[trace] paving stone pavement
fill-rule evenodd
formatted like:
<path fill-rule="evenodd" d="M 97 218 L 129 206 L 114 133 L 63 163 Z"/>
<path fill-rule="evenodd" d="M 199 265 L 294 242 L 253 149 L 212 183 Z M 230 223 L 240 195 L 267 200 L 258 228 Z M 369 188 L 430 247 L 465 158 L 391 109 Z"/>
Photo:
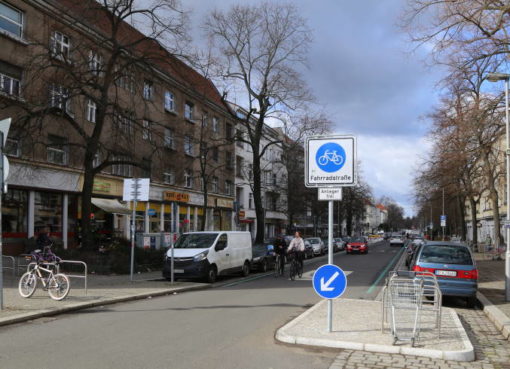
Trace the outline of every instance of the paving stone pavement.
<path fill-rule="evenodd" d="M 407 368 L 419 369 L 423 368 L 430 369 L 510 369 L 510 341 L 506 340 L 481 310 L 477 309 L 472 309 L 456 308 L 460 318 L 468 334 L 475 349 L 476 356 L 476 360 L 472 362 L 463 362 L 449 361 L 396 354 L 373 353 L 362 351 L 346 350 L 342 350 L 330 367 L 330 369 L 380 369 Z"/>

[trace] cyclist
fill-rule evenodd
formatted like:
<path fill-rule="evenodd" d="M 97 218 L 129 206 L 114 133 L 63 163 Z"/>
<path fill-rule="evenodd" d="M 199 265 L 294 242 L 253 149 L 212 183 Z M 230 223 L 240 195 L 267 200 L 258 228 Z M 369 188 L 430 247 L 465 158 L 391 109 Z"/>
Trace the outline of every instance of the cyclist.
<path fill-rule="evenodd" d="M 285 262 L 286 247 L 286 243 L 282 236 L 277 236 L 274 241 L 273 244 L 274 248 L 274 252 L 278 255 L 279 255 L 279 259 L 281 268 L 281 273 L 283 274 Z"/>
<path fill-rule="evenodd" d="M 288 254 L 292 252 L 294 252 L 298 262 L 300 263 L 301 271 L 303 268 L 303 256 L 305 249 L 304 241 L 301 237 L 301 235 L 299 231 L 295 232 L 295 236 L 290 243 L 288 249 L 287 247 L 287 252 Z"/>

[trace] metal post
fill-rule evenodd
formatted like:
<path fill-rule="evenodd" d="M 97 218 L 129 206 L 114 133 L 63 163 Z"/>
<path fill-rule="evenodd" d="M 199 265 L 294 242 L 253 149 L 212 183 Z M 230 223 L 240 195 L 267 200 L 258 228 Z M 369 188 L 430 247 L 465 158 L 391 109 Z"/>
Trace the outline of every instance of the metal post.
<path fill-rule="evenodd" d="M 334 202 L 329 200 L 328 205 L 328 264 L 334 264 L 333 259 L 333 214 Z M 328 298 L 328 332 L 332 332 L 333 308 L 333 300 Z"/>
<path fill-rule="evenodd" d="M 510 230 L 509 226 L 510 220 L 510 156 L 510 140 L 509 133 L 510 129 L 509 110 L 509 80 L 507 77 L 505 80 L 505 106 L 506 128 L 506 176 L 507 210 L 507 214 L 506 236 L 505 275 L 505 295 L 506 301 L 510 301 Z"/>
<path fill-rule="evenodd" d="M 130 280 L 132 283 L 133 279 L 134 269 L 135 245 L 135 241 L 136 219 L 136 211 L 138 196 L 139 184 L 139 180 L 140 179 L 136 178 L 134 179 L 135 183 L 133 194 L 134 194 L 133 203 L 131 231 L 131 251 L 130 274 Z"/>
<path fill-rule="evenodd" d="M 445 214 L 445 192 L 443 187 L 442 192 L 442 211 L 443 217 Z M 445 239 L 445 226 L 442 226 L 442 236 L 443 242 Z"/>
<path fill-rule="evenodd" d="M 175 243 L 174 239 L 172 239 L 171 248 L 171 284 L 175 283 L 174 282 L 174 243 Z M 172 219 L 176 220 L 175 219 L 175 209 L 176 207 L 174 202 L 172 202 L 171 207 Z"/>
<path fill-rule="evenodd" d="M 3 233 L 2 224 L 2 200 L 4 189 L 4 163 L 3 159 L 4 141 L 4 135 L 3 131 L 0 131 L 0 310 L 3 310 L 4 305 L 3 302 L 3 246 L 3 242 L 2 231 Z"/>

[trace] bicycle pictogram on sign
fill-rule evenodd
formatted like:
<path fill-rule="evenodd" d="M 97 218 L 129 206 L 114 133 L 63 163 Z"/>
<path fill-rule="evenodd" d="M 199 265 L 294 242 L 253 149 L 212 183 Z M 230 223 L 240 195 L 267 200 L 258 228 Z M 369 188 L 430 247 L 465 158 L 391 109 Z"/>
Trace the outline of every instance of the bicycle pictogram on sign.
<path fill-rule="evenodd" d="M 316 162 L 320 169 L 326 172 L 336 172 L 344 166 L 346 159 L 346 155 L 345 151 L 342 146 L 338 144 L 333 142 L 323 144 L 317 151 L 316 156 Z"/>

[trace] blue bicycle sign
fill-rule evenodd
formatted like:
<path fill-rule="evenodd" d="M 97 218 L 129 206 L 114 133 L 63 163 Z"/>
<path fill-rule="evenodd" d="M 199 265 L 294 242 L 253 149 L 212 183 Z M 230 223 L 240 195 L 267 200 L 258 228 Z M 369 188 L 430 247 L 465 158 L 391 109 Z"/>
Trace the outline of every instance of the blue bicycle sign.
<path fill-rule="evenodd" d="M 316 153 L 316 162 L 320 169 L 326 172 L 332 173 L 337 171 L 343 167 L 345 163 L 346 159 L 346 155 L 345 151 L 342 146 L 338 144 L 333 142 L 329 142 L 324 144 L 320 146 Z"/>

